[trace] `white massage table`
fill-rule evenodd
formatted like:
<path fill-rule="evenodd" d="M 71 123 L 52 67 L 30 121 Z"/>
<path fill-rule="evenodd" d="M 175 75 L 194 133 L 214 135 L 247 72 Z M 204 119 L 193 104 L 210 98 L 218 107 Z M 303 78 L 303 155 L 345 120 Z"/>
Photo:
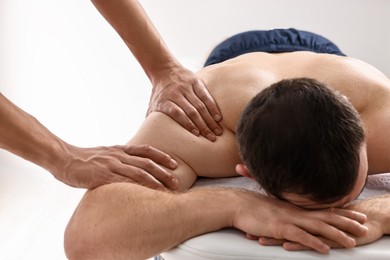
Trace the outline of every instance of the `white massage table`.
<path fill-rule="evenodd" d="M 371 244 L 358 247 L 351 249 L 332 249 L 329 255 L 322 255 L 314 251 L 309 251 L 289 252 L 278 246 L 260 246 L 256 240 L 249 240 L 245 238 L 245 234 L 238 230 L 232 229 L 224 229 L 219 231 L 206 234 L 190 239 L 169 251 L 161 254 L 161 258 L 168 260 L 185 260 L 218 259 L 234 259 L 238 260 L 255 259 L 344 259 L 376 259 L 390 259 L 390 236 L 386 236 Z M 390 193 L 390 173 L 373 176 L 370 176 L 365 189 L 358 199 L 362 199 L 386 193 Z M 213 185 L 236 187 L 244 187 L 248 189 L 261 191 L 255 182 L 243 177 L 236 177 L 217 180 L 200 180 L 196 186 Z"/>

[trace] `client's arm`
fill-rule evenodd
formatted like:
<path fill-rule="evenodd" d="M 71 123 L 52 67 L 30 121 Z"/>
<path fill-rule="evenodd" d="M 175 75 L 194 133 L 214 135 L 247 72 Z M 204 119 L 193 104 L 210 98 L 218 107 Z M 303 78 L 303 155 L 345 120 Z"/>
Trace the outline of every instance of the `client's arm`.
<path fill-rule="evenodd" d="M 363 213 L 367 216 L 367 220 L 363 225 L 367 227 L 367 231 L 365 235 L 356 238 L 356 245 L 360 246 L 374 242 L 379 239 L 384 235 L 390 235 L 390 194 L 386 194 L 388 195 L 384 195 L 363 200 L 358 200 L 345 208 L 351 210 Z M 264 237 L 260 239 L 261 244 L 271 246 L 281 245 L 285 248 L 292 251 L 298 251 L 308 249 L 310 248 L 299 243 L 284 240 L 280 240 L 269 238 L 264 238 Z M 335 241 L 331 241 L 323 237 L 319 238 L 333 248 L 339 248 L 343 246 Z"/>
<path fill-rule="evenodd" d="M 390 235 L 390 194 L 380 196 L 366 199 L 361 201 L 357 201 L 346 208 L 360 212 L 361 212 L 367 215 L 367 222 L 364 224 L 368 229 L 367 235 L 357 238 L 357 244 L 362 245 L 371 243 L 379 239 L 384 235 Z"/>
<path fill-rule="evenodd" d="M 78 206 L 67 227 L 65 234 L 65 251 L 69 259 L 145 259 L 169 249 L 194 236 L 228 227 L 234 227 L 254 236 L 263 236 L 289 240 L 303 244 L 320 252 L 327 253 L 330 248 L 313 234 L 317 234 L 348 247 L 355 246 L 355 240 L 347 236 L 346 233 L 358 236 L 363 235 L 366 230 L 359 222 L 364 222 L 366 216 L 350 211 L 338 210 L 337 213 L 328 211 L 306 211 L 281 201 L 244 190 L 221 188 L 210 188 L 194 189 L 185 193 L 177 194 L 154 190 L 130 183 L 117 183 L 99 187 L 93 191 L 88 191 Z"/>

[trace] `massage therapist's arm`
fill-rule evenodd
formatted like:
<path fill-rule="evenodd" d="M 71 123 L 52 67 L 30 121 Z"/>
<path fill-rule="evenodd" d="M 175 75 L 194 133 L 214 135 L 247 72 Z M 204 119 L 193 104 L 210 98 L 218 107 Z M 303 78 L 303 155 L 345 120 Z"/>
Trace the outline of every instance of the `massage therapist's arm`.
<path fill-rule="evenodd" d="M 179 62 L 171 53 L 142 7 L 138 1 L 134 0 L 92 0 L 92 2 L 100 12 L 118 33 L 122 38 L 138 61 L 153 84 L 153 88 L 149 106 L 148 114 L 153 111 L 159 111 L 168 115 L 189 131 L 196 135 L 200 134 L 212 141 L 216 140 L 216 135 L 222 134 L 222 130 L 218 123 L 222 116 L 214 100 L 209 93 L 204 84 L 195 74 L 182 66 Z"/>
<path fill-rule="evenodd" d="M 328 253 L 329 247 L 316 237 L 305 231 L 320 235 L 332 240 L 336 241 L 346 247 L 351 247 L 355 246 L 355 240 L 347 236 L 346 233 L 360 236 L 364 234 L 366 230 L 359 222 L 364 222 L 365 216 L 351 211 L 341 210 L 336 213 L 328 211 L 305 211 L 287 203 L 251 192 L 236 189 L 220 188 L 209 188 L 193 189 L 184 193 L 170 193 L 151 189 L 131 183 L 116 183 L 99 187 L 94 190 L 87 192 L 74 213 L 65 231 L 65 249 L 68 259 L 146 259 L 171 248 L 192 237 L 226 227 L 234 227 L 254 236 L 263 236 L 299 242 L 322 253 Z"/>
<path fill-rule="evenodd" d="M 162 188 L 166 186 L 173 189 L 177 187 L 176 178 L 159 165 L 172 169 L 177 168 L 177 163 L 166 154 L 152 147 L 144 145 L 135 145 L 88 148 L 81 148 L 69 144 L 57 137 L 32 116 L 21 109 L 0 93 L 0 148 L 4 149 L 34 163 L 51 172 L 55 178 L 71 186 L 91 189 L 104 184 L 122 181 L 126 182 L 131 181 L 138 182 L 153 188 Z"/>

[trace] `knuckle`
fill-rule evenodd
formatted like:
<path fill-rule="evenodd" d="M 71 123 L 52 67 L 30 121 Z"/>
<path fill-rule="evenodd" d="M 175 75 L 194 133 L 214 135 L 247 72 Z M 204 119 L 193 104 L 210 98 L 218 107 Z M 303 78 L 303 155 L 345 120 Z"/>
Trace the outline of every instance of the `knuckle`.
<path fill-rule="evenodd" d="M 209 97 L 206 92 L 202 91 L 199 91 L 197 94 L 197 95 L 201 100 L 205 100 L 209 98 Z"/>
<path fill-rule="evenodd" d="M 126 148 L 124 146 L 120 145 L 115 145 L 110 147 L 112 148 L 110 150 L 112 151 L 119 150 L 123 150 Z"/>
<path fill-rule="evenodd" d="M 165 110 L 168 115 L 172 117 L 177 117 L 181 115 L 181 111 L 177 108 L 173 106 L 171 106 L 166 110 Z"/>
<path fill-rule="evenodd" d="M 206 105 L 205 107 L 204 103 L 200 102 L 196 102 L 192 105 L 194 106 L 196 110 L 201 111 L 205 111 L 206 109 Z"/>
<path fill-rule="evenodd" d="M 159 111 L 164 111 L 168 109 L 168 108 L 172 106 L 172 103 L 169 101 L 165 99 L 160 99 L 158 103 L 156 103 L 155 109 Z"/>
<path fill-rule="evenodd" d="M 282 239 L 286 238 L 286 233 L 288 233 L 290 228 L 289 225 L 288 225 L 284 223 L 280 223 L 274 231 L 275 232 L 274 235 L 275 237 L 274 238 L 278 239 Z"/>
<path fill-rule="evenodd" d="M 187 115 L 192 118 L 193 117 L 199 116 L 198 115 L 198 110 L 194 109 L 196 108 L 192 108 L 187 111 Z"/>
<path fill-rule="evenodd" d="M 201 133 L 208 134 L 212 134 L 209 128 L 204 124 L 200 124 L 200 126 L 198 127 L 201 132 Z"/>
<path fill-rule="evenodd" d="M 144 152 L 149 153 L 153 150 L 152 146 L 149 144 L 142 144 L 140 147 Z"/>
<path fill-rule="evenodd" d="M 135 155 L 141 151 L 143 151 L 141 150 L 143 149 L 138 146 L 132 145 L 128 145 L 125 149 L 125 153 L 132 156 L 133 155 Z"/>
<path fill-rule="evenodd" d="M 161 158 L 162 162 L 167 164 L 168 163 L 171 161 L 171 157 L 167 154 L 162 154 Z"/>
<path fill-rule="evenodd" d="M 155 165 L 154 161 L 150 160 L 152 159 L 146 158 L 144 161 L 144 166 L 147 170 L 151 170 L 155 169 Z"/>
<path fill-rule="evenodd" d="M 119 167 L 118 167 L 117 163 L 111 160 L 108 161 L 103 164 L 103 170 L 104 168 L 109 171 L 114 171 L 118 170 Z"/>
<path fill-rule="evenodd" d="M 339 219 L 340 221 L 340 216 L 332 212 L 327 212 L 325 216 L 326 217 L 325 220 L 329 223 L 336 223 Z M 319 220 L 318 220 L 318 222 L 323 222 Z"/>
<path fill-rule="evenodd" d="M 136 181 L 141 182 L 145 180 L 146 179 L 145 174 L 146 176 L 146 172 L 143 170 L 138 168 L 133 172 L 133 176 Z"/>

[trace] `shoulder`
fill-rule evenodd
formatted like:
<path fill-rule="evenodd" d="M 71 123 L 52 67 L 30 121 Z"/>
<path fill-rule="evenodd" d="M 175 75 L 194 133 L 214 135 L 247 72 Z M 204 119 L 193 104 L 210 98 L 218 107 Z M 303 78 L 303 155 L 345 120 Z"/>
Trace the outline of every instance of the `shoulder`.
<path fill-rule="evenodd" d="M 179 165 L 177 169 L 173 172 L 179 179 L 181 191 L 190 188 L 198 176 L 211 177 L 226 177 L 235 175 L 235 166 L 239 161 L 239 157 L 236 145 L 235 135 L 227 129 L 224 129 L 223 135 L 218 137 L 216 142 L 211 142 L 205 138 L 200 136 L 198 137 L 189 132 L 168 116 L 159 112 L 152 112 L 145 120 L 134 137 L 128 142 L 131 144 L 148 144 L 169 154 L 178 161 Z"/>
<path fill-rule="evenodd" d="M 223 116 L 223 120 L 221 124 L 232 132 L 235 132 L 236 124 L 242 111 L 251 99 L 254 96 L 265 86 L 269 85 L 275 81 L 275 74 L 272 72 L 261 68 L 252 60 L 250 55 L 243 56 L 204 68 L 197 73 L 203 81 L 216 102 Z"/>

